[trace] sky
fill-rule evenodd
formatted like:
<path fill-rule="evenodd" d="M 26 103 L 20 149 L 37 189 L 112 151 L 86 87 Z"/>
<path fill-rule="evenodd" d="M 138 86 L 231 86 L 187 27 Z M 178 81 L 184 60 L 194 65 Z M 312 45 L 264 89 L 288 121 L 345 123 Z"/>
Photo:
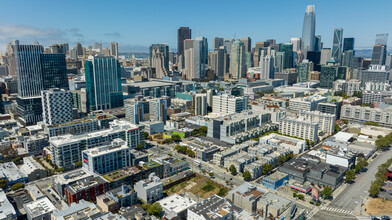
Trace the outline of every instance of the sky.
<path fill-rule="evenodd" d="M 251 37 L 253 46 L 258 41 L 263 41 L 267 39 L 275 39 L 280 43 L 289 42 L 291 37 L 301 37 L 304 14 L 307 5 L 315 5 L 316 11 L 316 34 L 321 36 L 325 47 L 331 47 L 334 27 L 340 27 L 344 29 L 344 37 L 354 37 L 356 49 L 373 47 L 376 33 L 392 33 L 389 17 L 392 6 L 392 0 L 255 0 L 251 1 L 241 0 L 233 1 L 227 0 L 99 0 L 0 0 L 0 51 L 5 51 L 7 43 L 14 39 L 19 39 L 21 44 L 30 44 L 36 40 L 45 46 L 57 43 L 63 43 L 68 42 L 72 48 L 76 42 L 81 42 L 83 46 L 93 45 L 94 42 L 102 42 L 104 47 L 108 47 L 110 42 L 115 41 L 119 43 L 119 51 L 147 51 L 149 45 L 155 43 L 167 43 L 174 52 L 177 47 L 177 29 L 181 26 L 186 26 L 192 28 L 192 38 L 200 35 L 208 38 L 211 49 L 213 37 Z M 392 45 L 392 40 L 388 40 L 388 46 Z"/>

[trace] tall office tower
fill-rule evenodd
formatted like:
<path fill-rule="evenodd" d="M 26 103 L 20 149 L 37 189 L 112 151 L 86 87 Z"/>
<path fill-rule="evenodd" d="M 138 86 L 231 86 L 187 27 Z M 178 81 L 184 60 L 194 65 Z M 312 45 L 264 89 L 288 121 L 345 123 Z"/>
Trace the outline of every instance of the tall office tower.
<path fill-rule="evenodd" d="M 320 61 L 320 65 L 326 65 L 328 60 L 330 59 L 332 55 L 332 51 L 331 48 L 324 48 L 321 50 Z"/>
<path fill-rule="evenodd" d="M 284 52 L 285 54 L 284 59 L 284 63 L 283 68 L 285 69 L 292 68 L 293 66 L 293 44 L 291 43 L 284 43 L 280 45 L 280 52 Z"/>
<path fill-rule="evenodd" d="M 333 88 L 333 83 L 337 80 L 342 79 L 340 80 L 345 80 L 346 78 L 347 68 L 342 66 L 334 65 L 325 65 L 321 67 L 320 78 L 320 88 L 324 88 L 331 89 Z"/>
<path fill-rule="evenodd" d="M 165 123 L 163 124 L 166 124 L 167 116 L 167 101 L 166 99 L 158 98 L 157 99 L 153 99 L 149 100 L 149 106 L 150 120 L 153 121 L 161 121 Z"/>
<path fill-rule="evenodd" d="M 277 52 L 275 58 L 275 71 L 278 72 L 282 72 L 284 69 L 285 56 L 285 52 Z"/>
<path fill-rule="evenodd" d="M 343 48 L 343 52 L 349 51 L 350 50 L 354 51 L 354 45 L 355 39 L 353 38 L 344 38 Z"/>
<path fill-rule="evenodd" d="M 384 65 L 386 60 L 386 56 L 387 52 L 386 45 L 375 45 L 373 48 L 371 63 L 371 64 L 380 65 Z"/>
<path fill-rule="evenodd" d="M 341 28 L 335 28 L 334 31 L 333 41 L 332 54 L 332 58 L 339 60 L 340 63 L 341 61 L 342 50 L 343 36 L 343 29 Z"/>
<path fill-rule="evenodd" d="M 73 120 L 73 109 L 72 111 L 73 103 L 72 94 L 69 90 L 59 89 L 51 89 L 47 90 L 41 91 L 42 98 L 43 120 L 47 125 L 56 125 L 65 123 L 69 122 Z"/>
<path fill-rule="evenodd" d="M 259 66 L 260 62 L 260 57 L 262 57 L 261 55 L 263 48 L 268 47 L 270 44 L 266 42 L 256 42 L 255 47 L 254 55 L 253 56 L 254 66 L 257 67 Z"/>
<path fill-rule="evenodd" d="M 190 49 L 185 50 L 184 54 L 184 58 L 185 66 L 183 73 L 183 79 L 188 80 L 192 80 L 193 78 L 193 74 L 194 66 L 193 68 L 194 62 L 194 49 L 192 48 L 188 48 Z"/>
<path fill-rule="evenodd" d="M 201 116 L 207 115 L 207 94 L 196 94 L 194 98 L 195 100 L 195 115 L 203 115 Z"/>
<path fill-rule="evenodd" d="M 343 53 L 342 67 L 343 66 L 353 68 L 354 66 L 354 51 L 352 50 L 348 50 Z"/>
<path fill-rule="evenodd" d="M 309 61 L 313 63 L 314 67 L 313 65 L 313 70 L 316 71 L 320 71 L 321 69 L 320 61 L 321 57 L 321 52 L 317 51 L 308 51 L 307 53 L 307 57 Z"/>
<path fill-rule="evenodd" d="M 293 51 L 297 51 L 301 50 L 301 38 L 291 38 L 290 41 L 292 43 L 293 47 Z"/>
<path fill-rule="evenodd" d="M 160 79 L 164 76 L 168 76 L 169 66 L 169 46 L 166 44 L 152 44 L 149 49 L 150 53 L 150 64 L 152 68 L 155 68 L 156 76 L 156 78 Z"/>
<path fill-rule="evenodd" d="M 388 66 L 390 69 L 392 66 L 392 54 L 388 54 L 386 58 L 385 66 Z"/>
<path fill-rule="evenodd" d="M 189 39 L 191 39 L 191 29 L 188 27 L 180 27 L 177 31 L 177 43 L 178 55 L 184 55 L 184 40 Z"/>
<path fill-rule="evenodd" d="M 245 47 L 244 43 L 236 39 L 233 43 L 231 47 L 230 60 L 230 71 L 229 71 L 233 79 L 239 79 L 243 77 L 245 77 L 246 71 L 246 66 Z"/>
<path fill-rule="evenodd" d="M 247 52 L 251 51 L 251 38 L 249 37 L 244 37 L 239 39 L 241 40 L 239 41 L 243 42 L 243 43 L 245 47 L 245 51 Z"/>
<path fill-rule="evenodd" d="M 213 50 L 211 54 L 211 67 L 215 72 L 216 77 L 220 80 L 224 80 L 224 73 L 225 75 L 224 68 L 225 63 L 224 61 L 224 57 L 225 51 L 223 46 L 220 46 L 222 47 Z"/>
<path fill-rule="evenodd" d="M 230 54 L 231 52 L 231 46 L 233 42 L 233 39 L 228 38 L 224 38 L 223 46 L 225 47 L 225 53 Z"/>
<path fill-rule="evenodd" d="M 315 43 L 314 47 L 314 51 L 320 51 L 322 48 L 321 35 L 316 35 L 315 38 L 314 45 Z"/>
<path fill-rule="evenodd" d="M 121 68 L 119 62 L 113 57 L 106 57 L 102 55 L 97 55 L 94 57 L 90 55 L 89 60 L 85 61 L 85 69 L 86 89 L 88 94 L 88 98 L 90 110 L 102 110 L 114 108 L 123 106 L 123 97 L 121 85 Z"/>
<path fill-rule="evenodd" d="M 41 56 L 43 53 L 43 46 L 35 44 L 36 45 L 19 45 L 19 41 L 14 41 L 12 46 L 15 57 L 16 70 L 17 82 L 18 86 L 17 109 L 18 118 L 22 124 L 27 125 L 31 125 L 37 122 L 42 120 L 42 115 L 41 90 L 43 90 L 43 81 L 41 60 Z"/>
<path fill-rule="evenodd" d="M 94 49 L 98 49 L 101 53 L 102 49 L 102 43 L 98 42 L 95 42 L 94 45 Z"/>
<path fill-rule="evenodd" d="M 116 42 L 111 42 L 110 45 L 110 55 L 116 58 L 117 60 L 118 58 L 118 43 Z"/>
<path fill-rule="evenodd" d="M 314 51 L 315 30 L 315 6 L 313 5 L 308 5 L 306 9 L 305 16 L 304 15 L 303 29 L 302 36 L 301 49 L 305 56 L 307 51 Z"/>
<path fill-rule="evenodd" d="M 274 57 L 270 56 L 271 55 L 267 55 L 263 57 L 262 57 L 260 61 L 261 74 L 260 79 L 274 79 L 274 72 L 275 74 L 274 67 L 275 63 L 274 61 Z"/>
<path fill-rule="evenodd" d="M 249 68 L 253 67 L 253 56 L 252 52 L 245 52 L 245 57 L 246 63 L 245 61 L 246 69 L 247 70 Z"/>
<path fill-rule="evenodd" d="M 298 81 L 301 82 L 305 82 L 309 81 L 309 75 L 312 70 L 313 72 L 313 63 L 308 60 L 304 59 L 301 63 L 298 63 L 297 65 Z"/>
<path fill-rule="evenodd" d="M 388 38 L 388 34 L 386 33 L 382 34 L 376 34 L 376 38 L 375 45 L 387 45 Z"/>
<path fill-rule="evenodd" d="M 60 44 L 54 44 L 50 46 L 51 52 L 54 54 L 65 53 L 63 54 L 67 53 L 65 51 L 64 45 Z"/>
<path fill-rule="evenodd" d="M 68 90 L 69 88 L 66 65 L 65 54 L 42 54 L 41 57 L 42 69 L 43 83 L 43 87 L 46 91 L 46 89 L 55 88 L 64 89 Z"/>
<path fill-rule="evenodd" d="M 187 39 L 185 40 L 184 41 L 184 51 L 189 49 L 192 48 L 193 48 L 193 44 L 194 40 L 192 39 Z"/>
<path fill-rule="evenodd" d="M 207 61 L 208 61 L 208 46 L 207 39 L 204 37 L 200 36 L 196 37 L 193 43 L 193 78 L 191 79 L 204 79 L 205 77 Z"/>
<path fill-rule="evenodd" d="M 14 46 L 10 43 L 7 44 L 6 53 L 6 64 L 8 67 L 9 71 L 9 75 L 13 77 L 14 78 L 16 78 L 16 70 L 15 55 L 13 47 Z"/>
<path fill-rule="evenodd" d="M 213 49 L 212 47 L 213 51 L 215 49 L 221 48 L 219 47 L 224 46 L 224 40 L 223 38 L 215 37 L 213 40 Z"/>
<path fill-rule="evenodd" d="M 69 44 L 68 43 L 64 43 L 63 46 L 65 54 L 66 53 L 69 51 Z"/>
<path fill-rule="evenodd" d="M 82 45 L 78 42 L 77 44 L 76 42 L 75 48 L 77 57 L 78 56 L 83 56 L 83 49 Z"/>

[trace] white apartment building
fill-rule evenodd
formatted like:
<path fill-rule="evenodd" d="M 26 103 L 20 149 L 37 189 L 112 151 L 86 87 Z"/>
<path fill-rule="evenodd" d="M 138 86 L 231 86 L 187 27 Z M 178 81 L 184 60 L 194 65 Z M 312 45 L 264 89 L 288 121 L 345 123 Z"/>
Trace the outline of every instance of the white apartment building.
<path fill-rule="evenodd" d="M 207 115 L 207 94 L 196 94 L 194 98 L 195 100 L 195 115 L 203 115 L 201 116 Z"/>
<path fill-rule="evenodd" d="M 341 111 L 341 119 L 345 119 L 348 120 L 362 123 L 365 122 L 370 121 L 378 123 L 383 126 L 392 127 L 392 107 L 384 108 L 385 109 L 378 108 L 374 108 L 357 106 L 347 105 L 343 105 Z"/>
<path fill-rule="evenodd" d="M 159 180 L 161 179 L 154 174 L 156 173 L 152 173 L 148 176 L 148 180 L 142 180 L 136 183 L 134 187 L 135 191 L 137 194 L 138 198 L 144 202 L 145 203 L 149 203 L 151 204 L 163 198 L 163 183 Z"/>
<path fill-rule="evenodd" d="M 361 91 L 361 82 L 358 80 L 354 80 L 354 79 L 352 80 L 336 80 L 333 84 L 333 90 L 336 91 L 341 91 L 345 93 L 350 96 L 352 96 L 355 90 L 356 91 Z"/>
<path fill-rule="evenodd" d="M 43 120 L 45 124 L 52 125 L 56 125 L 65 123 L 69 122 L 73 120 L 73 113 L 72 109 L 73 105 L 72 92 L 62 89 L 51 89 L 49 90 L 41 91 L 42 101 L 43 116 Z"/>
<path fill-rule="evenodd" d="M 290 109 L 298 111 L 312 111 L 317 110 L 317 106 L 319 102 L 320 103 L 324 101 L 327 101 L 327 97 L 319 96 L 310 96 L 308 97 L 302 97 L 291 99 L 289 105 Z"/>
<path fill-rule="evenodd" d="M 288 117 L 281 119 L 279 122 L 279 131 L 280 133 L 294 137 L 302 138 L 306 140 L 307 139 L 310 141 L 314 141 L 318 140 L 318 123 L 313 121 L 307 120 L 306 121 L 304 117 L 293 118 L 292 117 Z"/>
<path fill-rule="evenodd" d="M 247 98 L 245 97 L 237 97 L 226 94 L 222 94 L 224 95 L 219 95 L 213 96 L 212 111 L 214 113 L 221 114 L 225 114 L 238 113 L 246 109 L 247 109 Z"/>
<path fill-rule="evenodd" d="M 335 127 L 336 116 L 332 114 L 323 113 L 319 111 L 301 111 L 299 115 L 305 118 L 305 120 L 310 120 L 310 121 L 318 123 L 318 129 L 320 133 L 321 131 L 329 135 L 331 135 L 334 133 Z"/>

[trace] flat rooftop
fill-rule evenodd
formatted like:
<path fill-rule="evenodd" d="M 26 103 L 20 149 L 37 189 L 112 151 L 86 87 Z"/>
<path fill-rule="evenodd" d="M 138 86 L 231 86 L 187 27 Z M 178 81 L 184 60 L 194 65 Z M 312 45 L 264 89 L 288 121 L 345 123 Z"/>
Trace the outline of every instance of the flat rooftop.
<path fill-rule="evenodd" d="M 179 213 L 183 211 L 196 204 L 196 201 L 195 201 L 190 198 L 178 195 L 179 194 L 174 194 L 158 201 L 163 209 L 169 210 L 176 213 Z"/>

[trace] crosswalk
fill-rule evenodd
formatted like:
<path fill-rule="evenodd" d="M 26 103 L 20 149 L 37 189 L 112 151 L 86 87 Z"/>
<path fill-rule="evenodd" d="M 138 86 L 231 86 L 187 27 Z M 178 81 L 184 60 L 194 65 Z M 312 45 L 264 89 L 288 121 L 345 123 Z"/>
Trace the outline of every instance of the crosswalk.
<path fill-rule="evenodd" d="M 334 212 L 345 214 L 351 215 L 355 215 L 356 214 L 352 211 L 347 210 L 333 207 L 321 207 L 321 210 L 329 211 Z"/>

